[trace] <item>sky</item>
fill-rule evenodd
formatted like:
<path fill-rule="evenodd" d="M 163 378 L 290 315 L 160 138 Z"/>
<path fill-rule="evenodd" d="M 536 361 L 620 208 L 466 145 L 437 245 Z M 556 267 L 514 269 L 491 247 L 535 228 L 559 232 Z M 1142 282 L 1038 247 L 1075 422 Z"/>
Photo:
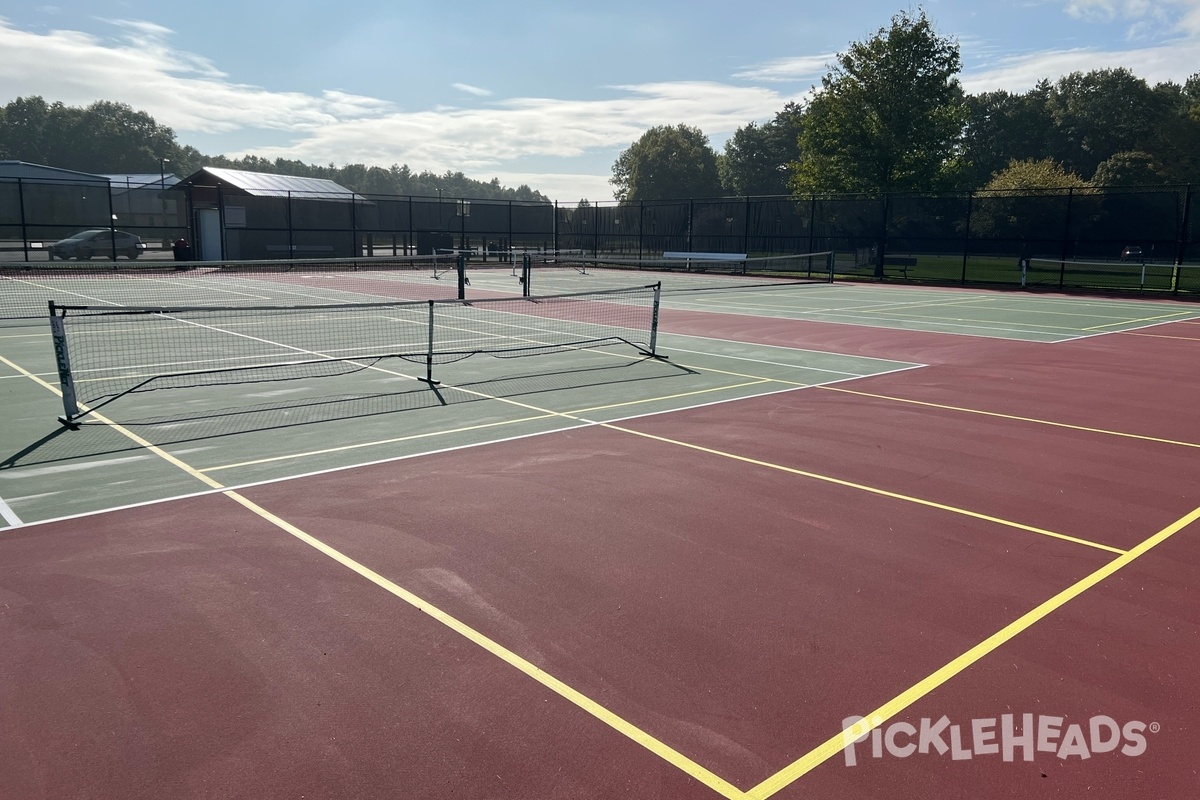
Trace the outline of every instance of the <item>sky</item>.
<path fill-rule="evenodd" d="M 602 2 L 481 2 L 477 0 L 178 2 L 0 0 L 0 103 L 35 95 L 77 107 L 104 100 L 126 103 L 174 130 L 178 142 L 210 155 L 280 157 L 321 164 L 407 165 L 414 171 L 461 171 L 469 177 L 531 187 L 563 203 L 612 199 L 611 167 L 619 154 L 651 126 L 685 124 L 703 129 L 718 152 L 739 126 L 769 120 L 790 101 L 803 102 L 849 44 L 875 35 L 897 12 L 916 8 L 900 2 L 785 2 L 781 0 L 606 0 Z M 1019 92 L 1077 70 L 1124 67 L 1150 82 L 1183 81 L 1200 69 L 1200 0 L 940 0 L 922 5 L 938 32 L 959 42 L 964 67 L 960 79 L 968 93 L 999 89 Z"/>

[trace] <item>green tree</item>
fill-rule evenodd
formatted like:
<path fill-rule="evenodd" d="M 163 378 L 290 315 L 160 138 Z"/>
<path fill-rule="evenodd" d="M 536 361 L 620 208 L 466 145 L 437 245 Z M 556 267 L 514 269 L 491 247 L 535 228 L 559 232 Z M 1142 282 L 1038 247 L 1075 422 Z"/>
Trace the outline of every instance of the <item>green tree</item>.
<path fill-rule="evenodd" d="M 83 109 L 65 106 L 61 103 L 47 104 L 41 97 L 17 98 L 5 106 L 0 114 L 0 152 L 7 158 L 93 173 L 124 172 L 158 172 L 161 158 L 184 161 L 172 129 L 157 124 L 151 116 L 120 103 L 99 101 Z"/>
<path fill-rule="evenodd" d="M 1117 153 L 1143 149 L 1155 128 L 1171 115 L 1171 104 L 1163 93 L 1156 93 L 1146 82 L 1124 68 L 1072 73 L 1059 79 L 1047 97 L 1047 107 L 1054 121 L 1054 133 L 1047 155 L 1084 177 L 1091 178 L 1100 163 Z"/>
<path fill-rule="evenodd" d="M 1114 154 L 1099 164 L 1090 183 L 1097 187 L 1112 186 L 1128 187 L 1139 186 L 1150 186 L 1163 183 L 1161 166 L 1155 157 L 1145 151 L 1125 151 Z"/>
<path fill-rule="evenodd" d="M 1031 91 L 1021 94 L 1004 91 L 988 92 L 966 98 L 969 114 L 963 142 L 963 157 L 968 169 L 967 185 L 973 188 L 981 186 L 994 174 L 1002 170 L 1014 159 L 1020 160 L 1045 158 L 1054 130 L 1054 122 L 1046 103 L 1051 87 L 1049 81 L 1042 81 Z"/>
<path fill-rule="evenodd" d="M 772 120 L 760 126 L 753 122 L 737 130 L 726 143 L 718 164 L 721 183 L 726 192 L 739 196 L 788 194 L 788 166 L 800 157 L 799 140 L 803 111 L 799 105 L 790 102 Z"/>
<path fill-rule="evenodd" d="M 647 131 L 618 157 L 612 168 L 613 176 L 610 181 L 615 187 L 615 195 L 621 202 L 716 196 L 721 194 L 716 153 L 710 145 L 708 137 L 698 128 L 682 124 L 675 126 L 656 126 Z"/>
<path fill-rule="evenodd" d="M 867 41 L 852 43 L 848 51 L 838 55 L 838 65 L 822 79 L 822 87 L 809 105 L 800 137 L 801 156 L 793 166 L 792 188 L 798 192 L 932 190 L 953 180 L 957 151 L 967 113 L 957 75 L 962 65 L 956 41 L 938 35 L 923 11 L 915 18 L 902 11 Z"/>
<path fill-rule="evenodd" d="M 1049 158 L 1039 160 L 1012 160 L 1005 169 L 995 174 L 984 188 L 988 190 L 1030 190 L 1072 188 L 1082 188 L 1089 185 L 1075 173 L 1070 172 L 1061 165 Z"/>

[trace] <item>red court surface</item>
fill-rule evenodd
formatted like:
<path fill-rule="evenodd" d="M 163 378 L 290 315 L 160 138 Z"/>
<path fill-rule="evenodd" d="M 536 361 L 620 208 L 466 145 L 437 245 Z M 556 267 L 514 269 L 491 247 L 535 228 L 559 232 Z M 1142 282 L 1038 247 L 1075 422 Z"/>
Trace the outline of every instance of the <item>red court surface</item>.
<path fill-rule="evenodd" d="M 1200 614 L 1195 603 L 1199 496 L 1196 342 L 1118 334 L 1053 345 L 770 320 L 669 313 L 671 331 L 705 326 L 704 335 L 926 362 L 927 368 L 352 469 L 20 529 L 0 537 L 0 702 L 0 785 L 17 797 L 840 798 L 1200 797 L 1195 761 Z M 1155 723 L 1143 753 L 1004 760 L 999 754 L 872 756 L 870 742 L 858 745 L 856 766 L 825 745 L 850 717 L 889 705 L 889 723 L 946 717 L 962 726 L 1007 714 Z"/>

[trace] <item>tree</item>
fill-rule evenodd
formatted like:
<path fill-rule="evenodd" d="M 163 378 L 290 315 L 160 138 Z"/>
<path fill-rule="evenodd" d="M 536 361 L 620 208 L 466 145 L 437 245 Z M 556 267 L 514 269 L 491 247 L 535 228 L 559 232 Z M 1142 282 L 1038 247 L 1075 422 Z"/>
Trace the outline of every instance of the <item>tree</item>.
<path fill-rule="evenodd" d="M 984 188 L 988 190 L 1030 190 L 1072 188 L 1082 188 L 1088 186 L 1087 182 L 1074 173 L 1068 171 L 1061 165 L 1049 158 L 1038 160 L 1012 160 L 1004 170 L 995 174 Z"/>
<path fill-rule="evenodd" d="M 384 195 L 419 194 L 433 196 L 439 188 L 453 196 L 521 200 L 549 203 L 548 197 L 523 185 L 514 190 L 501 186 L 497 178 L 485 183 L 448 170 L 443 176 L 426 171 L 415 176 L 407 166 L 386 169 L 358 164 L 321 166 L 280 158 L 273 160 L 251 155 L 236 159 L 202 154 L 193 147 L 179 145 L 171 128 L 159 125 L 150 115 L 120 103 L 100 101 L 82 109 L 58 103 L 48 104 L 40 97 L 18 98 L 0 108 L 0 157 L 92 173 L 159 173 L 161 159 L 169 159 L 169 170 L 184 177 L 206 165 L 277 174 L 331 179 L 355 191 Z"/>
<path fill-rule="evenodd" d="M 726 143 L 718 165 L 722 187 L 729 193 L 740 196 L 763 195 L 779 195 L 788 193 L 788 165 L 798 159 L 800 154 L 798 139 L 802 126 L 802 108 L 790 101 L 772 120 L 761 126 L 753 122 L 737 130 Z"/>
<path fill-rule="evenodd" d="M 1142 151 L 1124 151 L 1112 155 L 1098 166 L 1090 183 L 1096 186 L 1130 187 L 1162 184 L 1161 166 L 1152 154 Z"/>
<path fill-rule="evenodd" d="M 120 103 L 99 101 L 83 109 L 65 106 L 61 103 L 47 104 L 41 97 L 18 98 L 6 105 L 0 115 L 0 151 L 8 158 L 94 173 L 117 172 L 158 172 L 161 158 L 171 159 L 172 165 L 182 153 L 170 128 L 158 125 L 151 116 Z"/>
<path fill-rule="evenodd" d="M 698 128 L 682 124 L 675 126 L 656 126 L 647 131 L 618 157 L 612 168 L 613 176 L 610 181 L 614 186 L 617 199 L 623 202 L 699 197 L 713 197 L 721 194 L 716 155 L 706 135 Z"/>
<path fill-rule="evenodd" d="M 967 112 L 956 76 L 961 67 L 957 42 L 937 35 L 923 11 L 915 19 L 903 12 L 892 18 L 891 28 L 882 28 L 869 41 L 852 43 L 848 51 L 838 56 L 838 65 L 822 79 L 822 87 L 807 109 L 800 139 L 801 156 L 793 167 L 792 186 L 797 192 L 931 190 L 945 184 L 951 175 Z"/>
<path fill-rule="evenodd" d="M 1172 114 L 1169 102 L 1126 68 L 1072 73 L 1059 79 L 1047 97 L 1047 106 L 1055 123 L 1055 134 L 1046 154 L 1083 176 L 1091 178 L 1099 164 L 1116 153 L 1141 149 L 1156 127 Z"/>
<path fill-rule="evenodd" d="M 1014 94 L 1003 90 L 966 97 L 969 114 L 963 142 L 963 157 L 968 166 L 967 186 L 974 188 L 984 184 L 993 174 L 1004 169 L 1011 160 L 1040 159 L 1046 157 L 1049 143 L 1054 133 L 1054 122 L 1045 102 L 1052 87 L 1048 81 L 1042 81 L 1032 90 L 1023 94 Z"/>

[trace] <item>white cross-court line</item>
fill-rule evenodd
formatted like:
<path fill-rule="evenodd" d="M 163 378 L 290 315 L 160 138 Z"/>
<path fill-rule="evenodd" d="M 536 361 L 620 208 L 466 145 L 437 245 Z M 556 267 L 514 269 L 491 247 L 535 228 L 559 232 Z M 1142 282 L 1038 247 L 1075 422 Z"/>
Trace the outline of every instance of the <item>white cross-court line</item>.
<path fill-rule="evenodd" d="M 22 526 L 24 523 L 20 518 L 4 500 L 0 496 L 0 516 L 9 526 L 14 527 Z"/>

